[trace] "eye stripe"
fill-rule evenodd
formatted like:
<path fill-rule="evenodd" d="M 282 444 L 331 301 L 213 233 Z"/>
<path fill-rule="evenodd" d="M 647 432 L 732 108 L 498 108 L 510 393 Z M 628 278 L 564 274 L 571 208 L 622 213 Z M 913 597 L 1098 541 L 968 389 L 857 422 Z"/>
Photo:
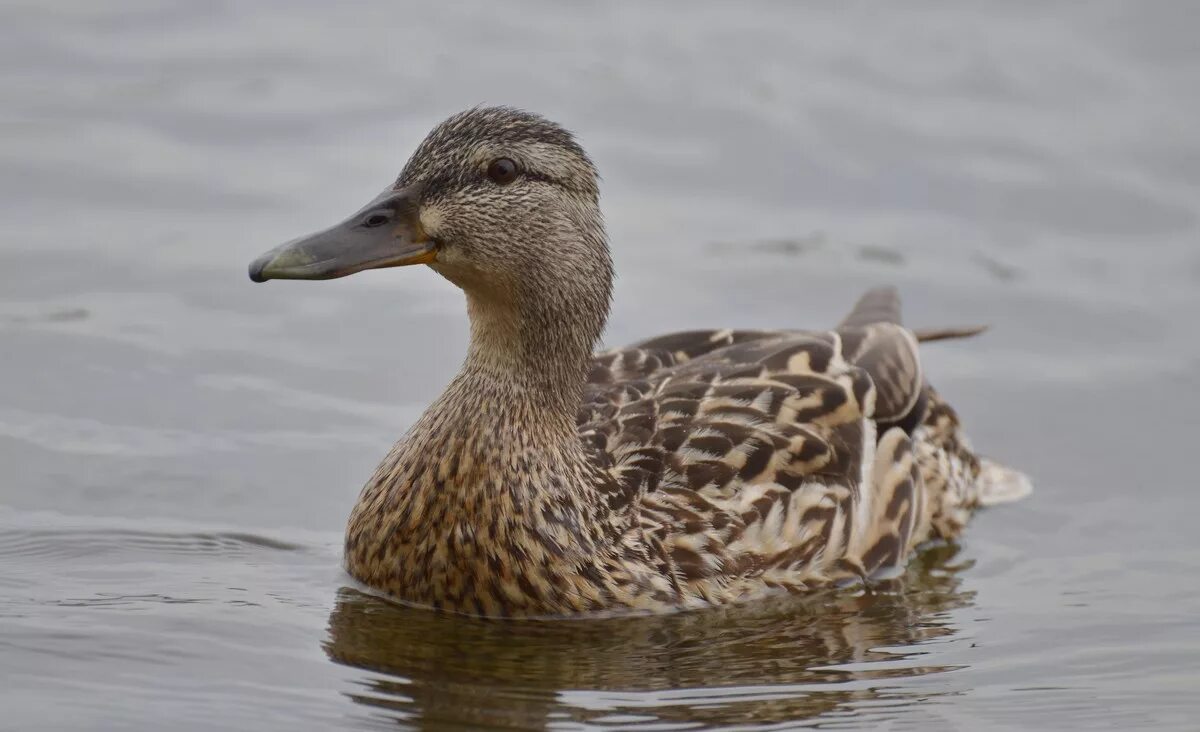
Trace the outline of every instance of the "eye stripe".
<path fill-rule="evenodd" d="M 562 181 L 554 177 L 537 172 L 527 170 L 522 174 L 527 178 L 535 181 L 554 184 L 564 188 L 567 187 Z"/>
<path fill-rule="evenodd" d="M 480 187 L 493 187 L 497 185 L 489 179 L 486 172 L 476 168 L 472 170 L 440 175 L 427 179 L 424 185 L 424 198 L 437 198 L 453 190 L 468 190 Z M 588 193 L 586 187 L 571 184 L 555 176 L 522 168 L 518 178 L 525 178 L 531 181 L 554 185 L 566 190 L 578 193 Z M 406 179 L 411 179 L 417 176 L 409 175 Z"/>

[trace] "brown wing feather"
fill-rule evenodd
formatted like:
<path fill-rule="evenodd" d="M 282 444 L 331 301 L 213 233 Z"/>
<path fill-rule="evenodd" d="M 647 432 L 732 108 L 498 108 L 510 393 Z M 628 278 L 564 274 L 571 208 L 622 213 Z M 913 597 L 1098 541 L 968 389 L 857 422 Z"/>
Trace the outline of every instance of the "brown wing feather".
<path fill-rule="evenodd" d="M 775 588 L 797 591 L 839 576 L 888 577 L 901 570 L 914 545 L 932 536 L 953 536 L 973 503 L 969 491 L 979 466 L 960 440 L 955 419 L 924 381 L 915 334 L 900 325 L 899 299 L 891 288 L 868 291 L 835 332 L 697 331 L 671 334 L 595 356 L 579 417 L 580 432 L 614 480 L 609 500 L 615 505 L 637 504 L 641 541 L 650 543 L 676 584 L 694 596 L 731 598 Z M 935 331 L 949 338 L 966 331 Z"/>
<path fill-rule="evenodd" d="M 912 332 L 902 327 L 900 297 L 893 287 L 881 287 L 870 290 L 862 296 L 837 330 L 842 339 L 845 358 L 869 373 L 877 391 L 874 418 L 881 427 L 902 426 L 909 435 L 924 417 L 927 401 L 924 395 L 924 379 L 918 349 L 918 341 Z"/>
<path fill-rule="evenodd" d="M 609 457 L 610 471 L 624 495 L 639 495 L 643 529 L 664 541 L 664 550 L 682 581 L 702 593 L 706 582 L 726 582 L 749 572 L 779 575 L 772 581 L 794 589 L 828 569 L 823 557 L 839 557 L 847 547 L 854 500 L 863 494 L 864 463 L 874 435 L 867 422 L 874 387 L 866 371 L 842 359 L 839 337 L 833 333 L 722 332 L 663 337 L 631 349 L 600 354 L 579 420 L 586 442 Z M 642 378 L 618 383 L 614 380 L 635 373 Z M 646 364 L 662 364 L 649 374 Z"/>
<path fill-rule="evenodd" d="M 876 421 L 885 426 L 907 424 L 909 433 L 924 416 L 922 400 L 924 380 L 917 342 L 911 332 L 898 325 L 880 322 L 871 325 L 839 328 L 846 360 L 863 369 L 870 375 L 876 390 L 876 400 L 873 415 Z"/>

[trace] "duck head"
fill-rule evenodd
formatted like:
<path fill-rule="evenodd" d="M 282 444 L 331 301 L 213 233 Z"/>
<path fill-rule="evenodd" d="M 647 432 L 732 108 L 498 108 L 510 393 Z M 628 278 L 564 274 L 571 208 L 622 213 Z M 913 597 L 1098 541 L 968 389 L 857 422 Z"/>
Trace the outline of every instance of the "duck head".
<path fill-rule="evenodd" d="M 411 157 L 397 181 L 350 217 L 328 229 L 289 242 L 262 255 L 249 266 L 250 278 L 258 283 L 272 279 L 331 279 L 370 269 L 424 264 L 466 291 L 473 324 L 482 319 L 511 331 L 504 336 L 528 341 L 530 327 L 563 320 L 590 349 L 603 326 L 611 293 L 612 267 L 598 204 L 598 178 L 594 165 L 569 132 L 540 116 L 507 107 L 475 108 L 453 116 L 434 128 Z"/>

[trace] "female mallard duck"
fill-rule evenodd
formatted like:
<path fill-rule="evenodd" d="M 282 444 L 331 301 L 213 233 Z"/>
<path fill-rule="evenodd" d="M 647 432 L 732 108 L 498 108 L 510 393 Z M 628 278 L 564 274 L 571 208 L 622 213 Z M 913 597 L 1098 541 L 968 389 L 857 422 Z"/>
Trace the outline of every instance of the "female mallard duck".
<path fill-rule="evenodd" d="M 971 331 L 911 332 L 900 325 L 898 301 L 892 289 L 871 290 L 835 331 L 704 331 L 679 333 L 592 355 L 608 314 L 613 273 L 599 206 L 596 168 L 568 131 L 538 116 L 509 108 L 478 108 L 453 116 L 432 130 L 394 184 L 342 224 L 273 249 L 250 265 L 251 279 L 327 279 L 373 268 L 425 264 L 465 291 L 471 326 L 470 347 L 463 368 L 380 465 L 352 510 L 345 543 L 347 569 L 359 581 L 409 603 L 482 616 L 543 616 L 619 610 L 657 611 L 731 603 L 858 578 L 868 581 L 896 575 L 922 541 L 957 537 L 975 507 L 1018 497 L 1029 490 L 1024 476 L 973 455 L 949 406 L 924 382 L 917 341 L 966 334 Z"/>

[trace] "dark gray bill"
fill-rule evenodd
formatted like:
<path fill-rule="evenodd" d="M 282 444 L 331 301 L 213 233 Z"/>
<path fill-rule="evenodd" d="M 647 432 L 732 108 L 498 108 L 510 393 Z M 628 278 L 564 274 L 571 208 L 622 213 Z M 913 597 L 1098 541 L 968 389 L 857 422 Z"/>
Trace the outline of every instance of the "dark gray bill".
<path fill-rule="evenodd" d="M 418 216 L 419 191 L 410 187 L 398 190 L 387 189 L 366 206 L 344 221 L 326 230 L 288 242 L 266 253 L 250 264 L 249 271 L 250 280 L 261 282 L 271 279 L 305 279 L 310 280 L 338 278 L 368 269 L 431 263 L 436 260 L 436 244 L 423 233 Z"/>

